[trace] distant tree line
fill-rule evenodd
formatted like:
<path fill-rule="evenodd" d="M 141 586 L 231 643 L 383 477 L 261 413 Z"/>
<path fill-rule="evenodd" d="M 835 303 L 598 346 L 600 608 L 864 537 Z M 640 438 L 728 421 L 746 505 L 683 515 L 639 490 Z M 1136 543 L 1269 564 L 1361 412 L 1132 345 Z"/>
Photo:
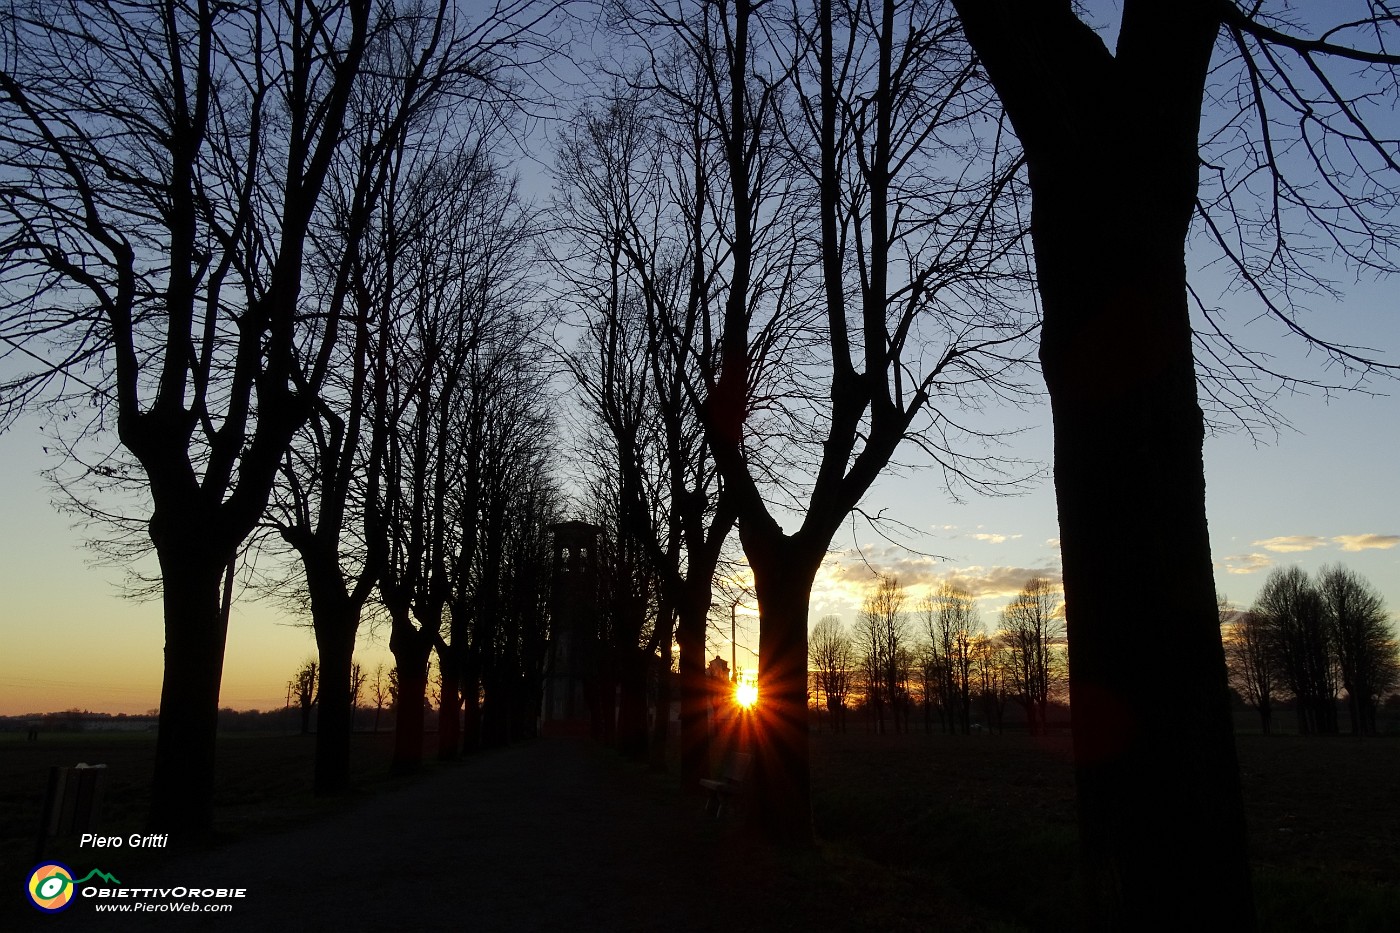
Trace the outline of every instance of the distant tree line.
<path fill-rule="evenodd" d="M 968 734 L 976 727 L 1003 731 L 1009 702 L 1021 706 L 1030 733 L 1045 734 L 1051 701 L 1064 700 L 1067 681 L 1062 603 L 1052 582 L 1033 577 L 1002 611 L 996 632 L 986 632 L 971 592 L 947 582 L 924 593 L 912 615 L 905 610 L 906 594 L 894 576 L 880 576 L 865 598 L 852 631 L 845 630 L 838 616 L 825 616 L 812 628 L 809 647 L 814 702 L 833 731 L 847 731 L 850 711 L 863 708 L 873 732 L 909 731 L 912 715 L 920 710 L 924 730 Z"/>
<path fill-rule="evenodd" d="M 1377 715 L 1383 699 L 1400 685 L 1400 645 L 1381 596 L 1371 583 L 1342 565 L 1323 566 L 1314 579 L 1297 566 L 1272 570 L 1249 610 L 1237 614 L 1222 607 L 1227 662 L 1232 686 L 1259 713 L 1262 732 L 1270 733 L 1278 703 L 1291 702 L 1300 734 L 1335 734 L 1340 731 L 1338 699 L 1344 697 L 1351 734 L 1370 735 L 1377 733 Z"/>

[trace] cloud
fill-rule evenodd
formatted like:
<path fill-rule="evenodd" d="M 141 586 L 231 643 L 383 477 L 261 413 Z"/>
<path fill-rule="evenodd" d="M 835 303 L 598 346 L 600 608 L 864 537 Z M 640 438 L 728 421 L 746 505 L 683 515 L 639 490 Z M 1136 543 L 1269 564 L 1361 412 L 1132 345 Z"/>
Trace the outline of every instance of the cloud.
<path fill-rule="evenodd" d="M 1044 578 L 1058 586 L 1061 582 L 1061 574 L 1058 569 L 999 566 L 988 567 L 971 566 L 949 570 L 940 576 L 940 582 L 947 581 L 967 590 L 975 597 L 989 597 L 1008 598 L 1016 595 L 1031 578 L 1038 577 Z"/>
<path fill-rule="evenodd" d="M 975 533 L 968 536 L 976 540 L 996 544 L 1000 544 L 1010 540 L 1015 540 L 1021 538 L 1022 534 L 1009 535 L 989 533 Z"/>
<path fill-rule="evenodd" d="M 1371 549 L 1388 549 L 1396 547 L 1400 542 L 1400 535 L 1358 534 L 1360 535 L 1344 535 L 1332 537 L 1331 541 L 1340 546 L 1343 551 L 1353 552 Z"/>
<path fill-rule="evenodd" d="M 1266 554 L 1250 553 L 1252 554 L 1236 555 L 1225 557 L 1219 562 L 1224 568 L 1227 573 L 1235 575 L 1244 575 L 1258 572 L 1272 565 L 1273 559 Z"/>
<path fill-rule="evenodd" d="M 1260 547 L 1273 552 L 1282 553 L 1303 552 L 1326 546 L 1328 541 L 1321 537 L 1310 535 L 1292 535 L 1253 541 L 1252 546 Z"/>
<path fill-rule="evenodd" d="M 947 581 L 965 589 L 977 598 L 1008 598 L 1015 595 L 1033 577 L 1045 578 L 1058 585 L 1062 579 L 1058 566 L 1025 567 L 972 565 L 955 567 L 938 558 L 912 554 L 901 547 L 863 548 L 864 555 L 851 548 L 829 555 L 818 574 L 813 591 L 813 603 L 832 604 L 840 601 L 857 607 L 875 581 L 875 574 L 893 575 L 912 600 L 921 597 L 924 590 Z"/>
<path fill-rule="evenodd" d="M 1058 550 L 1061 545 L 1060 539 L 1057 537 L 1053 537 L 1045 540 L 1045 546 Z"/>

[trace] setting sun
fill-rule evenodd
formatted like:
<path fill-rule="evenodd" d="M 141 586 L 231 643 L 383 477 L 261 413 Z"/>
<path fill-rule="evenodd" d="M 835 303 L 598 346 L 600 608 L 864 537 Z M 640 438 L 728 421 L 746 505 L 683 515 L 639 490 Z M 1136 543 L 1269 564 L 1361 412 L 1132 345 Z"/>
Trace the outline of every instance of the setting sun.
<path fill-rule="evenodd" d="M 751 708 L 756 705 L 758 698 L 758 689 L 756 684 L 749 682 L 740 682 L 735 689 L 735 700 L 738 705 L 744 708 Z"/>

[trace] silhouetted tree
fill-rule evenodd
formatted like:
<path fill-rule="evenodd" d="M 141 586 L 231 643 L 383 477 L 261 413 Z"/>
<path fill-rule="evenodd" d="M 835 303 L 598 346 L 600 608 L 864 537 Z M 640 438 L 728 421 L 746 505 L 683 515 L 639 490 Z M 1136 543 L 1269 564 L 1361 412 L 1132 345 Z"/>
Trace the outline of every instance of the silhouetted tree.
<path fill-rule="evenodd" d="M 391 624 L 390 646 L 398 673 L 395 768 L 412 769 L 420 763 L 428 660 L 436 648 L 440 660 L 439 756 L 454 757 L 465 740 L 458 728 L 465 696 L 474 731 L 478 690 L 486 695 L 482 728 L 502 742 L 511 736 L 523 672 L 542 664 L 548 560 L 543 528 L 555 517 L 545 473 L 553 428 L 542 412 L 543 373 L 534 345 L 537 307 L 528 301 L 528 242 L 535 232 L 519 205 L 514 184 L 490 158 L 491 133 L 469 131 L 453 145 L 418 150 L 404 167 L 383 235 L 390 240 L 383 275 L 394 284 L 384 340 L 391 341 L 385 404 L 393 428 L 385 445 L 383 529 L 389 554 L 378 584 Z M 442 131 L 479 130 L 457 118 Z"/>
<path fill-rule="evenodd" d="M 1332 252 L 1374 272 L 1393 270 L 1395 173 L 1393 144 L 1367 127 L 1366 115 L 1387 112 L 1392 94 L 1374 94 L 1378 82 L 1393 88 L 1397 58 L 1385 52 L 1398 21 L 1381 3 L 1304 36 L 1284 3 L 1124 0 L 1112 51 L 1074 3 L 951 0 L 1024 150 L 1031 193 L 1031 226 L 1043 319 L 1039 354 L 1054 414 L 1056 483 L 1068 629 L 1079 810 L 1090 896 L 1104 922 L 1123 929 L 1196 923 L 1209 903 L 1211 921 L 1242 929 L 1253 923 L 1245 834 L 1206 523 L 1198 370 L 1224 379 L 1206 382 L 1206 394 L 1228 405 L 1245 423 L 1263 399 L 1255 381 L 1228 377 L 1268 369 L 1268 362 L 1241 349 L 1221 324 L 1219 311 L 1200 301 L 1202 355 L 1195 359 L 1184 246 L 1194 217 L 1241 282 L 1290 330 L 1304 335 L 1288 299 L 1319 280 L 1307 268 L 1309 235 L 1318 230 Z M 1159 879 L 1179 872 L 1176 852 L 1196 851 L 1185 878 L 1197 897 L 1162 903 Z M 1326 70 L 1339 63 L 1371 68 L 1356 91 Z M 1333 363 L 1368 367 L 1355 350 L 1317 342 Z M 1213 88 L 1220 92 L 1219 120 L 1202 135 L 1202 116 Z M 1185 702 L 1162 703 L 1166 689 Z"/>
<path fill-rule="evenodd" d="M 960 731 L 965 735 L 971 731 L 971 703 L 973 687 L 973 643 L 982 628 L 976 605 L 969 591 L 945 582 L 937 590 L 927 593 L 920 607 L 925 636 L 929 642 L 939 695 L 939 705 L 944 714 L 946 731 Z"/>
<path fill-rule="evenodd" d="M 373 729 L 375 733 L 379 732 L 381 713 L 386 705 L 392 705 L 392 699 L 390 691 L 390 672 L 386 672 L 385 665 L 381 662 L 376 665 L 373 678 L 370 682 L 370 693 L 375 705 L 375 715 Z"/>
<path fill-rule="evenodd" d="M 895 732 L 900 730 L 902 717 L 907 731 L 907 681 L 905 677 L 906 660 L 900 654 L 908 651 L 908 620 L 903 608 L 905 596 L 895 577 L 881 574 L 863 599 L 859 615 L 857 642 L 866 676 L 868 696 L 873 705 L 877 732 L 883 733 L 885 729 L 884 710 L 889 709 Z"/>
<path fill-rule="evenodd" d="M 1320 592 L 1304 571 L 1297 566 L 1272 570 L 1256 597 L 1251 613 L 1259 616 L 1268 633 L 1269 647 L 1282 680 L 1293 695 L 1299 732 L 1303 734 L 1334 734 L 1338 731 L 1337 712 L 1338 671 L 1332 627 L 1328 623 Z"/>
<path fill-rule="evenodd" d="M 692 177 L 704 154 L 705 137 L 699 124 L 676 125 L 662 109 L 647 106 L 639 94 L 614 88 L 601 107 L 580 112 L 560 153 L 561 214 L 576 246 L 566 251 L 559 264 L 567 282 L 567 299 L 578 307 L 586 326 L 578 350 L 565 357 L 596 418 L 616 446 L 608 467 L 617 474 L 619 512 L 656 573 L 662 608 L 657 617 L 675 618 L 681 693 L 682 783 L 690 788 L 709 773 L 705 631 L 715 570 L 735 519 L 732 498 L 724 493 L 697 414 L 693 389 L 700 368 L 691 339 L 670 339 L 669 327 L 688 337 L 706 322 L 709 282 L 715 274 L 714 228 L 704 222 L 709 192 Z M 654 640 L 669 654 L 670 634 Z"/>
<path fill-rule="evenodd" d="M 347 137 L 329 173 L 327 218 L 310 230 L 308 297 L 315 298 L 318 314 L 307 316 L 313 333 L 324 328 L 334 343 L 317 356 L 299 360 L 298 379 L 308 380 L 317 369 L 328 369 L 308 422 L 287 452 L 269 519 L 299 557 L 325 684 L 319 716 L 315 785 L 317 793 L 338 793 L 348 789 L 352 706 L 346 706 L 354 645 L 362 611 L 379 579 L 387 552 L 385 535 L 362 530 L 381 525 L 381 478 L 391 417 L 384 407 L 388 341 L 376 338 L 395 298 L 385 286 L 393 243 L 383 233 L 384 221 L 397 215 L 381 208 L 386 191 L 397 192 L 406 148 L 428 147 L 439 141 L 434 113 L 461 92 L 487 98 L 510 64 L 500 53 L 524 28 L 511 21 L 458 22 L 450 4 L 402 13 L 378 31 L 365 53 L 374 77 L 361 83 L 353 98 Z"/>
<path fill-rule="evenodd" d="M 447 656 L 457 658 L 460 699 L 465 703 L 467 728 L 461 743 L 468 752 L 481 745 L 498 746 L 533 735 L 542 701 L 543 666 L 550 624 L 549 606 L 553 549 L 548 527 L 561 520 L 562 497 L 554 479 L 559 446 L 546 392 L 549 373 L 541 364 L 541 349 L 534 336 L 538 321 L 528 314 L 503 331 L 501 340 L 473 366 L 472 428 L 464 431 L 473 450 L 467 464 L 478 480 L 464 484 L 454 509 L 460 538 L 452 566 L 451 645 Z"/>
<path fill-rule="evenodd" d="M 979 701 L 988 729 L 994 726 L 999 733 L 1003 732 L 1005 708 L 1011 694 L 1010 651 L 999 637 L 991 637 L 980 633 L 974 638 L 972 647 L 973 667 Z"/>
<path fill-rule="evenodd" d="M 1400 661 L 1394 632 L 1390 626 L 1384 602 L 1378 591 L 1367 581 L 1341 565 L 1324 566 L 1319 572 L 1317 587 L 1335 651 L 1341 686 L 1347 691 L 1347 703 L 1353 734 L 1375 734 L 1377 730 L 1376 715 L 1380 700 L 1400 682 Z"/>
<path fill-rule="evenodd" d="M 851 639 L 837 615 L 829 615 L 821 618 L 812 629 L 808 640 L 810 659 L 815 672 L 816 687 L 826 703 L 830 727 L 833 732 L 846 732 L 846 707 L 853 670 L 853 648 Z"/>
<path fill-rule="evenodd" d="M 1008 679 L 1014 696 L 1025 710 L 1031 735 L 1044 734 L 1047 728 L 1047 714 L 1050 697 L 1064 680 L 1065 674 L 1060 645 L 1064 632 L 1061 605 L 1052 584 L 1044 578 L 1032 578 L 1002 611 L 998 636 L 1008 650 Z"/>
<path fill-rule="evenodd" d="M 349 693 L 349 704 L 351 712 L 350 731 L 354 732 L 354 724 L 355 714 L 358 710 L 361 697 L 367 678 L 359 662 L 352 662 Z"/>
<path fill-rule="evenodd" d="M 947 416 L 969 396 L 1008 390 L 1024 323 L 1000 298 L 1020 236 L 1008 183 L 1014 165 L 997 146 L 968 147 L 967 125 L 987 116 L 977 71 L 940 4 L 835 5 L 824 0 L 811 9 L 759 4 L 630 4 L 622 24 L 648 49 L 634 85 L 657 96 L 675 115 L 676 135 L 699 126 L 706 144 L 689 177 L 706 192 L 705 213 L 688 219 L 719 230 L 704 294 L 710 297 L 705 322 L 692 332 L 668 324 L 666 341 L 691 340 L 705 369 L 690 385 L 716 464 L 736 502 L 741 542 L 753 572 L 760 613 L 760 743 L 754 771 L 753 820 L 773 838 L 806 839 L 810 834 L 810 779 L 807 731 L 807 614 L 812 582 L 833 535 L 905 439 L 914 438 L 960 482 L 977 473 L 952 453 L 962 427 Z M 779 523 L 796 517 L 792 532 Z"/>
<path fill-rule="evenodd" d="M 70 401 L 76 389 L 97 407 L 94 428 L 115 429 L 124 461 L 101 466 L 107 477 L 127 477 L 150 498 L 147 531 L 159 561 L 167 643 L 151 812 L 153 827 L 185 837 L 208 831 L 211 815 L 217 711 L 234 556 L 262 515 L 282 453 L 311 411 L 325 367 L 297 379 L 297 358 L 320 358 L 334 342 L 330 327 L 300 346 L 306 237 L 320 211 L 327 174 L 345 135 L 348 106 L 364 76 L 364 52 L 390 9 L 359 0 L 322 5 L 65 2 L 8 6 L 2 16 L 0 158 L 7 165 L 0 204 L 5 339 L 35 349 L 30 358 L 56 362 L 8 381 L 2 393 L 7 412 L 49 393 Z"/>
<path fill-rule="evenodd" d="M 304 735 L 310 734 L 312 712 L 316 707 L 320 696 L 319 683 L 319 667 L 316 659 L 307 659 L 298 669 L 289 684 L 291 695 L 300 710 L 301 720 L 300 732 Z"/>
<path fill-rule="evenodd" d="M 1268 735 L 1271 730 L 1274 693 L 1277 679 L 1276 662 L 1269 631 L 1264 617 L 1252 612 L 1229 613 L 1222 599 L 1221 608 L 1222 624 L 1228 624 L 1229 628 L 1224 644 L 1230 682 L 1248 704 L 1254 706 L 1260 715 L 1261 731 Z M 1231 616 L 1230 621 L 1226 621 L 1227 614 Z"/>

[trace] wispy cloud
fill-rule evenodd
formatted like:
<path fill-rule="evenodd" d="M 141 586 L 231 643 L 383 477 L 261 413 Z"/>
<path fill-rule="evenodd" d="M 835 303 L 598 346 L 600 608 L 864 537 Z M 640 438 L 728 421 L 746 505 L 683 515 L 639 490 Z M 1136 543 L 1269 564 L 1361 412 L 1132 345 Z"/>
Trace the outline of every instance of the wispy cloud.
<path fill-rule="evenodd" d="M 1061 543 L 1059 537 L 1053 537 L 1045 540 L 1045 546 L 1059 550 Z"/>
<path fill-rule="evenodd" d="M 1358 534 L 1360 535 L 1344 535 L 1332 537 L 1331 541 L 1340 546 L 1343 551 L 1352 552 L 1373 549 L 1389 549 L 1400 545 L 1400 535 Z"/>
<path fill-rule="evenodd" d="M 1304 552 L 1327 546 L 1328 540 L 1319 536 L 1307 535 L 1291 535 L 1253 541 L 1252 546 L 1261 547 L 1269 551 L 1280 553 Z"/>
<path fill-rule="evenodd" d="M 1021 538 L 1021 534 L 1010 535 L 991 533 L 975 533 L 968 536 L 976 540 L 996 544 L 1000 544 L 1010 540 L 1015 540 Z"/>
<path fill-rule="evenodd" d="M 1389 549 L 1400 545 L 1400 535 L 1362 534 L 1333 536 L 1329 538 L 1313 535 L 1296 535 L 1282 536 L 1253 541 L 1253 546 L 1277 553 L 1305 552 L 1331 546 L 1335 546 L 1346 552 L 1353 552 L 1376 549 Z"/>
<path fill-rule="evenodd" d="M 1264 554 L 1253 553 L 1241 555 L 1232 555 L 1221 559 L 1220 563 L 1228 574 L 1243 575 L 1255 573 L 1263 570 L 1272 565 L 1273 559 Z"/>

